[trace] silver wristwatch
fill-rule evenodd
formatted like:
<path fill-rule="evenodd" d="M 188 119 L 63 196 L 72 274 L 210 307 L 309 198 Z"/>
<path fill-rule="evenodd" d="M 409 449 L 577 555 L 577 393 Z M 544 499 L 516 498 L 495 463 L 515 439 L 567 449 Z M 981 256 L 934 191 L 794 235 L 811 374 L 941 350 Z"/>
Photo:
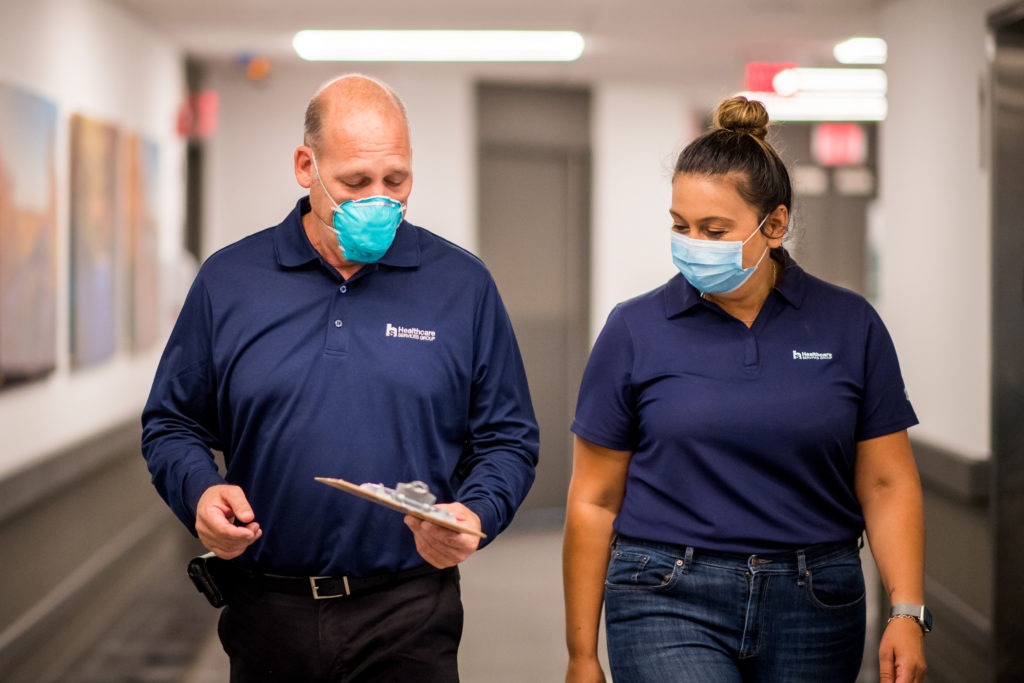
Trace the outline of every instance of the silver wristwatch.
<path fill-rule="evenodd" d="M 895 618 L 910 618 L 915 620 L 926 634 L 932 630 L 932 616 L 928 608 L 924 605 L 905 603 L 898 603 L 891 606 L 889 614 L 889 621 Z"/>

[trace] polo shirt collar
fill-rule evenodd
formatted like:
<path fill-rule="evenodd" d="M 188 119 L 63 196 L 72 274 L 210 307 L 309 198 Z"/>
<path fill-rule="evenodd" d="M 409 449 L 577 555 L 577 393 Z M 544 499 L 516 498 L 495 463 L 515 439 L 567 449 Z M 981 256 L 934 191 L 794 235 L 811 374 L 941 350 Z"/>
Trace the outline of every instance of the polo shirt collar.
<path fill-rule="evenodd" d="M 304 196 L 298 200 L 294 209 L 276 229 L 274 239 L 278 262 L 283 267 L 298 267 L 320 259 L 320 255 L 308 240 L 301 218 L 311 210 L 309 196 Z M 384 265 L 396 267 L 417 267 L 420 263 L 420 250 L 418 236 L 415 228 L 404 219 L 398 227 L 394 241 L 388 250 L 378 263 Z"/>
<path fill-rule="evenodd" d="M 666 317 L 671 318 L 682 314 L 701 303 L 700 292 L 690 284 L 681 274 L 677 274 L 667 282 L 665 290 L 665 301 Z"/>
<path fill-rule="evenodd" d="M 671 279 L 666 285 L 664 297 L 666 317 L 671 318 L 682 314 L 701 303 L 700 292 L 687 281 L 682 275 L 678 274 Z M 784 249 L 782 262 L 776 264 L 784 269 L 784 276 L 781 283 L 774 289 L 785 301 L 795 308 L 800 308 L 804 299 L 806 288 L 806 273 L 792 258 Z"/>
<path fill-rule="evenodd" d="M 784 270 L 784 276 L 779 284 L 775 287 L 775 291 L 787 302 L 795 308 L 800 309 L 806 295 L 807 279 L 807 274 L 793 259 L 787 251 L 783 250 L 783 257 L 782 262 L 778 263 Z"/>

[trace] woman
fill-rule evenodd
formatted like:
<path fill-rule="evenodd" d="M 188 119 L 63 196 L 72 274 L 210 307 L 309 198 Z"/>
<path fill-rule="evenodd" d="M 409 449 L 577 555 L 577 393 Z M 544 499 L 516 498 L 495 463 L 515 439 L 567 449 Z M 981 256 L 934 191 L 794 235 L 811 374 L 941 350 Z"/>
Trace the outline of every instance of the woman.
<path fill-rule="evenodd" d="M 893 344 L 878 315 L 862 297 L 807 275 L 781 247 L 791 213 L 791 187 L 786 167 L 766 139 L 768 116 L 762 104 L 736 96 L 717 107 L 713 128 L 686 147 L 678 158 L 672 183 L 672 259 L 681 272 L 664 286 L 615 307 L 595 345 L 582 382 L 573 430 L 575 441 L 563 555 L 569 661 L 567 682 L 604 681 L 597 654 L 600 613 L 604 602 L 610 667 L 616 683 L 663 681 L 855 681 L 860 667 L 865 636 L 865 594 L 859 552 L 864 529 L 893 609 L 880 644 L 881 680 L 920 681 L 924 677 L 923 516 L 920 484 L 906 429 L 918 422 L 905 392 Z"/>

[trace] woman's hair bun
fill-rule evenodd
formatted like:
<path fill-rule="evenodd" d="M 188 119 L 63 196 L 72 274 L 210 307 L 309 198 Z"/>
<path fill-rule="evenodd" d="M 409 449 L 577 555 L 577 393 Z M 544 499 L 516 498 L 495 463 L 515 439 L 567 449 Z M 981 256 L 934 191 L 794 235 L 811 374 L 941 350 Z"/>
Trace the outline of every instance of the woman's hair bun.
<path fill-rule="evenodd" d="M 749 134 L 762 140 L 766 139 L 769 120 L 768 113 L 761 102 L 741 96 L 737 96 L 721 101 L 713 115 L 713 127 L 742 134 Z"/>

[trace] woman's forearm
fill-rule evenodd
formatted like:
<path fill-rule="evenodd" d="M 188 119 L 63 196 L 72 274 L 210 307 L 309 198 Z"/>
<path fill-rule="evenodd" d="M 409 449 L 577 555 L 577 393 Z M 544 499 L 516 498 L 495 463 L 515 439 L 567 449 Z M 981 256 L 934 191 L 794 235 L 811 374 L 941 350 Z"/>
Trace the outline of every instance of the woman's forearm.
<path fill-rule="evenodd" d="M 877 492 L 864 510 L 866 529 L 871 551 L 891 604 L 900 603 L 924 604 L 923 574 L 924 556 L 924 524 L 921 491 L 919 486 L 909 484 L 892 486 Z"/>
<path fill-rule="evenodd" d="M 906 433 L 900 432 L 861 443 L 858 450 L 857 494 L 862 508 L 870 548 L 891 603 L 923 604 L 924 528 L 923 497 L 919 477 Z"/>
<path fill-rule="evenodd" d="M 609 557 L 614 513 L 604 508 L 588 503 L 574 501 L 570 494 L 563 545 L 563 575 L 566 621 L 566 641 L 570 657 L 596 657 L 605 578 Z"/>

